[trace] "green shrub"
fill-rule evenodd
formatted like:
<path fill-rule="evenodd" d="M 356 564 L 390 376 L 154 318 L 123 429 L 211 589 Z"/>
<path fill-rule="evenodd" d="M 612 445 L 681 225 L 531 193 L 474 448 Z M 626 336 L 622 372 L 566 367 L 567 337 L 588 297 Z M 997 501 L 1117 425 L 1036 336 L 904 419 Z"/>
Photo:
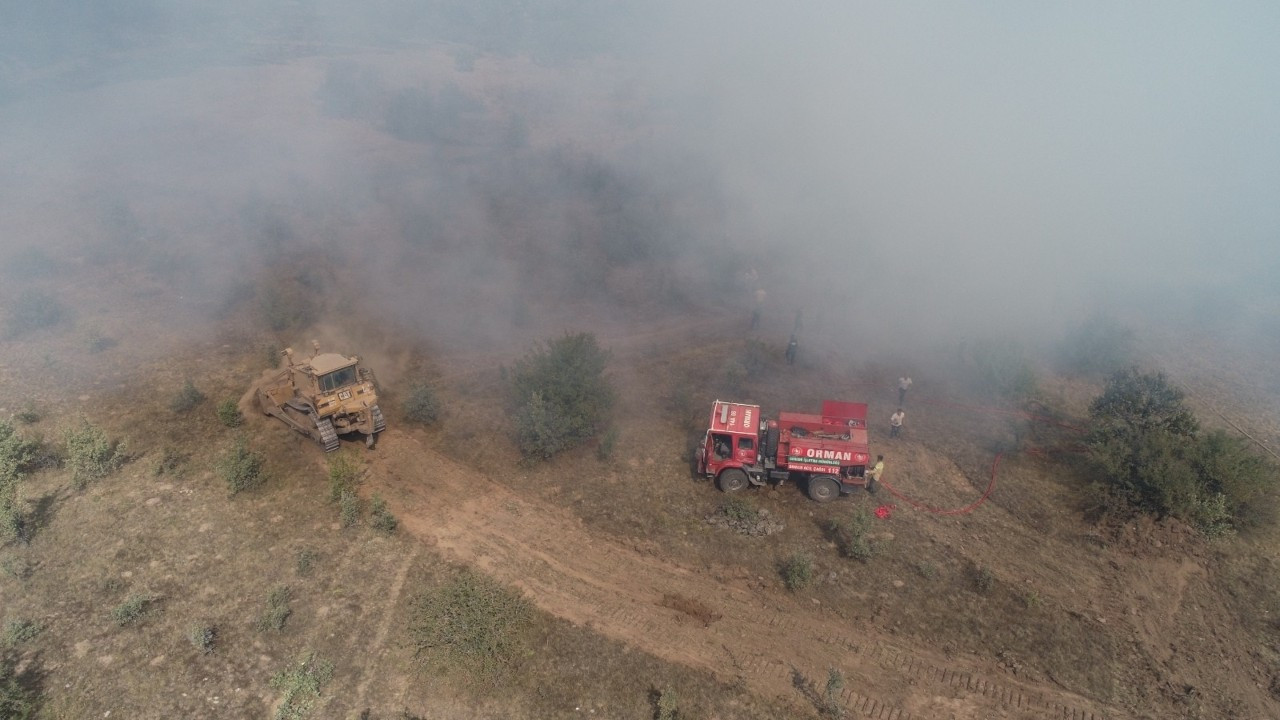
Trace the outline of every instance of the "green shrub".
<path fill-rule="evenodd" d="M 120 467 L 125 462 L 125 442 L 112 442 L 101 428 L 92 424 L 82 416 L 79 425 L 66 431 L 64 437 L 66 444 L 66 464 L 71 471 L 73 486 L 82 490 L 91 481 L 105 477 Z"/>
<path fill-rule="evenodd" d="M 0 572 L 3 576 L 23 580 L 30 578 L 34 569 L 32 563 L 24 558 L 12 556 L 5 556 L 0 562 Z"/>
<path fill-rule="evenodd" d="M 1107 315 L 1095 314 L 1067 333 L 1059 354 L 1061 367 L 1066 371 L 1089 377 L 1104 377 L 1121 370 L 1133 363 L 1136 356 L 1136 336 L 1133 330 Z"/>
<path fill-rule="evenodd" d="M 656 720 L 676 720 L 679 716 L 678 701 L 678 697 L 673 689 L 669 688 L 665 688 L 656 692 L 655 705 L 655 716 Z"/>
<path fill-rule="evenodd" d="M 161 451 L 155 462 L 153 469 L 153 474 L 158 477 L 166 475 L 176 477 L 181 475 L 181 469 L 188 459 L 186 455 L 172 446 L 165 446 Z"/>
<path fill-rule="evenodd" d="M 960 366 L 969 383 L 980 392 L 1010 398 L 1026 397 L 1034 393 L 1037 385 L 1036 372 L 1033 364 L 1020 343 L 1010 338 L 981 338 L 975 341 L 963 343 L 960 349 Z"/>
<path fill-rule="evenodd" d="M 310 650 L 301 655 L 297 661 L 271 678 L 270 684 L 274 688 L 282 692 L 283 696 L 274 716 L 275 720 L 301 720 L 309 716 L 316 708 L 321 698 L 321 691 L 332 678 L 333 665 L 317 656 Z"/>
<path fill-rule="evenodd" d="M 268 368 L 279 368 L 282 363 L 282 351 L 280 347 L 271 343 L 265 343 L 259 347 L 260 356 L 263 367 Z"/>
<path fill-rule="evenodd" d="M 562 337 L 545 346 L 537 347 L 517 363 L 511 375 L 511 399 L 516 406 L 517 436 L 520 449 L 527 458 L 549 458 L 560 452 L 577 446 L 596 435 L 605 421 L 613 400 L 613 391 L 604 375 L 609 355 L 598 344 L 593 333 L 579 333 Z"/>
<path fill-rule="evenodd" d="M 27 402 L 14 416 L 15 419 L 24 424 L 29 425 L 34 424 L 40 421 L 42 416 L 33 403 Z"/>
<path fill-rule="evenodd" d="M 66 309 L 55 297 L 39 291 L 26 290 L 10 305 L 7 329 L 8 337 L 16 337 L 28 332 L 57 325 L 65 319 L 68 313 Z"/>
<path fill-rule="evenodd" d="M 21 537 L 23 533 L 25 514 L 22 508 L 19 490 L 19 484 L 36 458 L 39 445 L 20 436 L 9 422 L 0 419 L 0 539 L 5 539 Z"/>
<path fill-rule="evenodd" d="M 3 633 L 3 644 L 8 647 L 14 647 L 35 638 L 43 629 L 41 625 L 33 621 L 24 619 L 15 619 L 6 621 Z"/>
<path fill-rule="evenodd" d="M 277 285 L 274 280 L 264 288 L 259 298 L 259 307 L 262 317 L 270 329 L 277 332 L 305 327 L 313 322 L 316 318 L 315 295 L 307 290 L 304 283 L 294 279 Z"/>
<path fill-rule="evenodd" d="M 40 698 L 38 693 L 23 687 L 12 662 L 7 658 L 0 658 L 0 718 L 7 720 L 29 720 L 35 718 Z"/>
<path fill-rule="evenodd" d="M 290 602 L 292 598 L 292 591 L 290 587 L 283 585 L 279 585 L 272 589 L 267 602 L 267 607 L 254 626 L 261 632 L 274 631 L 281 631 L 292 613 Z"/>
<path fill-rule="evenodd" d="M 296 570 L 298 575 L 303 576 L 307 576 L 312 573 L 319 558 L 318 554 L 310 549 L 302 549 L 297 552 L 296 557 Z"/>
<path fill-rule="evenodd" d="M 113 347 L 118 343 L 115 339 L 102 334 L 98 329 L 91 329 L 86 332 L 85 339 L 86 348 L 90 354 L 98 354 Z"/>
<path fill-rule="evenodd" d="M 329 456 L 328 465 L 328 497 L 330 502 L 339 502 L 345 494 L 349 493 L 353 494 L 361 479 L 361 469 L 360 464 L 356 457 L 349 452 L 339 452 Z"/>
<path fill-rule="evenodd" d="M 760 511 L 749 501 L 740 497 L 731 496 L 724 499 L 718 507 L 718 513 L 733 522 L 750 524 L 758 521 L 760 517 Z"/>
<path fill-rule="evenodd" d="M 261 453 L 251 450 L 245 437 L 241 436 L 237 438 L 234 444 L 215 464 L 216 471 L 227 485 L 230 496 L 259 487 L 266 482 L 265 457 Z"/>
<path fill-rule="evenodd" d="M 188 640 L 196 649 L 205 654 L 211 653 L 214 649 L 216 638 L 216 630 L 213 626 L 205 624 L 196 624 L 189 627 L 187 635 Z"/>
<path fill-rule="evenodd" d="M 1246 441 L 1219 431 L 1203 434 L 1193 412 L 1186 406 L 1182 391 L 1172 385 L 1162 373 L 1144 374 L 1133 368 L 1111 375 L 1102 394 L 1090 406 L 1091 429 L 1087 443 L 1104 480 L 1107 493 L 1136 511 L 1179 518 L 1212 537 L 1273 520 L 1275 512 L 1275 481 L 1280 472 L 1272 462 L 1252 451 Z"/>
<path fill-rule="evenodd" d="M 823 697 L 823 710 L 825 715 L 833 720 L 841 720 L 844 716 L 844 705 L 840 694 L 846 683 L 843 675 L 837 668 L 830 668 Z"/>
<path fill-rule="evenodd" d="M 344 490 L 339 497 L 340 519 L 341 527 L 345 529 L 357 525 L 360 521 L 362 510 L 362 502 L 358 495 L 352 490 Z"/>
<path fill-rule="evenodd" d="M 243 422 L 244 418 L 237 405 L 236 399 L 227 399 L 218 404 L 216 411 L 219 421 L 225 426 L 229 428 L 239 427 Z"/>
<path fill-rule="evenodd" d="M 972 568 L 971 577 L 974 589 L 979 593 L 983 594 L 987 594 L 994 588 L 995 582 L 995 578 L 990 569 L 982 565 L 976 565 Z"/>
<path fill-rule="evenodd" d="M 781 570 L 781 576 L 787 589 L 793 592 L 807 587 L 813 580 L 813 560 L 808 554 L 797 552 L 782 563 Z"/>
<path fill-rule="evenodd" d="M 604 435 L 597 446 L 596 455 L 598 460 L 602 462 L 609 461 L 613 456 L 614 451 L 619 434 L 616 428 L 610 428 Z"/>
<path fill-rule="evenodd" d="M 203 402 L 207 398 L 204 394 L 196 388 L 192 380 L 187 379 L 176 395 L 172 398 L 169 406 L 171 411 L 175 413 L 184 413 L 191 410 Z"/>
<path fill-rule="evenodd" d="M 112 610 L 112 617 L 120 627 L 132 625 L 150 613 L 154 608 L 156 597 L 149 595 L 131 594 L 119 605 Z"/>
<path fill-rule="evenodd" d="M 374 529 L 386 535 L 390 535 L 394 534 L 398 527 L 398 521 L 388 509 L 384 499 L 374 494 L 371 502 L 370 515 L 370 526 Z"/>
<path fill-rule="evenodd" d="M 1248 440 L 1218 430 L 1201 436 L 1193 464 L 1205 490 L 1199 504 L 1202 516 L 1211 518 L 1221 514 L 1228 518 L 1232 528 L 1256 527 L 1272 523 L 1276 517 L 1276 482 L 1280 472 L 1275 463 L 1254 451 Z M 1220 534 L 1222 523 L 1201 523 L 1209 535 Z"/>
<path fill-rule="evenodd" d="M 872 514 L 864 507 L 858 505 L 852 513 L 843 520 L 833 520 L 829 527 L 831 533 L 841 554 L 849 558 L 865 561 L 875 554 L 876 548 L 867 536 L 872 526 Z"/>
<path fill-rule="evenodd" d="M 419 657 L 436 663 L 440 668 L 457 667 L 471 675 L 496 679 L 499 671 L 513 664 L 527 649 L 526 635 L 533 617 L 532 607 L 522 595 L 470 570 L 462 570 L 451 580 L 414 600 L 410 627 L 411 641 Z"/>
<path fill-rule="evenodd" d="M 432 424 L 438 420 L 440 409 L 434 390 L 424 382 L 415 382 L 410 387 L 404 406 L 404 412 L 407 420 L 426 425 Z"/>

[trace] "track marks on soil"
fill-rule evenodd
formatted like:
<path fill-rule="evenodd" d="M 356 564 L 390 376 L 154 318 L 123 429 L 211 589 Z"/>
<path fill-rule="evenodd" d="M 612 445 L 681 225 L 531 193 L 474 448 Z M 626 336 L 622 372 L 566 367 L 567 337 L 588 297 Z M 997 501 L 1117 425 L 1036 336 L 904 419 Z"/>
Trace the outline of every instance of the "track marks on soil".
<path fill-rule="evenodd" d="M 711 577 L 640 552 L 613 539 L 591 532 L 564 510 L 521 495 L 457 465 L 423 446 L 408 434 L 389 430 L 373 463 L 366 489 L 387 498 L 408 530 L 451 559 L 467 563 L 520 588 L 543 610 L 677 663 L 707 669 L 723 677 L 738 674 L 757 692 L 813 701 L 812 678 L 826 678 L 827 668 L 839 668 L 850 681 L 840 697 L 847 709 L 876 720 L 1023 718 L 1063 718 L 1069 720 L 1102 720 L 1110 716 L 1090 707 L 1090 702 L 1052 686 L 1033 687 L 1011 680 L 996 682 L 978 668 L 962 667 L 922 647 L 909 650 L 887 640 L 874 626 L 853 628 L 829 615 L 806 608 L 769 608 L 762 603 L 791 603 L 768 592 L 748 593 L 722 584 Z M 662 603 L 669 594 L 697 598 L 721 616 L 705 625 Z M 432 482 L 401 480 L 428 477 Z"/>
<path fill-rule="evenodd" d="M 387 600 L 386 607 L 373 640 L 368 643 L 364 657 L 375 657 L 381 652 L 385 652 L 387 635 L 398 612 L 401 597 L 410 570 L 422 552 L 422 545 L 414 544 L 413 549 L 400 564 L 393 581 L 386 594 Z M 375 677 L 375 668 L 379 667 L 377 663 L 366 663 L 361 679 L 357 686 L 355 707 L 366 707 L 368 689 Z"/>

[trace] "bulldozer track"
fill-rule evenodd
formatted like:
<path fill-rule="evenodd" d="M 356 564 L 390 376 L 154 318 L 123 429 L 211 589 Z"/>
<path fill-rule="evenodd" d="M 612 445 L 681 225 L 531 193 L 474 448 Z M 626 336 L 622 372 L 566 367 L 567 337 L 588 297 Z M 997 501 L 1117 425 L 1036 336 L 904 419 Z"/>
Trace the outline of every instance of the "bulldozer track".
<path fill-rule="evenodd" d="M 320 443 L 326 453 L 334 452 L 339 449 L 340 443 L 336 432 L 330 419 L 326 418 L 317 421 L 317 426 L 320 436 Z"/>

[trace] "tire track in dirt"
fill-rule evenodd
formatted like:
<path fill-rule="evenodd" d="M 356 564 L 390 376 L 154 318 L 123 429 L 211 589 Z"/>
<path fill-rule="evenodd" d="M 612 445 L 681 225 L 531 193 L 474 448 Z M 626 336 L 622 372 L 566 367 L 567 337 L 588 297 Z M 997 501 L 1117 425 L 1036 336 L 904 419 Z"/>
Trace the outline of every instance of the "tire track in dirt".
<path fill-rule="evenodd" d="M 372 461 L 366 490 L 385 496 L 408 530 L 449 559 L 464 562 L 522 590 L 543 610 L 676 663 L 706 669 L 727 680 L 744 679 L 754 692 L 786 697 L 795 702 L 821 702 L 814 680 L 826 677 L 827 668 L 840 668 L 847 681 L 840 697 L 848 710 L 879 720 L 1023 718 L 1065 718 L 1071 720 L 1102 720 L 1121 716 L 1053 685 L 1032 686 L 1012 679 L 991 680 L 996 670 L 946 658 L 925 647 L 906 647 L 890 641 L 873 626 L 854 627 L 818 609 L 797 609 L 792 598 L 736 587 L 585 529 L 579 519 L 540 500 L 526 497 L 448 460 L 403 432 L 389 429 Z M 695 599 L 721 616 L 707 623 L 663 604 L 668 595 Z"/>
<path fill-rule="evenodd" d="M 399 600 L 403 592 L 409 571 L 422 552 L 422 545 L 415 545 L 413 549 L 401 564 L 386 595 L 387 600 L 382 618 L 372 641 L 368 643 L 364 657 L 376 657 L 385 651 L 387 638 L 392 623 L 398 612 Z M 365 707 L 368 688 L 375 678 L 374 669 L 379 666 L 373 662 L 365 664 L 365 669 L 356 690 L 356 707 Z"/>

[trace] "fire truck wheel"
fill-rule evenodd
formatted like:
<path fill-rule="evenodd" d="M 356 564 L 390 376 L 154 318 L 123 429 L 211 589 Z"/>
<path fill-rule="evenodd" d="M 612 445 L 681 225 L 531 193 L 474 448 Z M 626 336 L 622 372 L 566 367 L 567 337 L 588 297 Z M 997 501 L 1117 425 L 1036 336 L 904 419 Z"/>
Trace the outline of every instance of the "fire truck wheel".
<path fill-rule="evenodd" d="M 720 474 L 717 480 L 717 486 L 723 492 L 734 492 L 743 489 L 748 483 L 748 479 L 744 471 L 737 469 L 727 469 Z"/>
<path fill-rule="evenodd" d="M 823 503 L 828 502 L 838 497 L 840 493 L 837 481 L 829 476 L 817 476 L 809 479 L 807 491 L 810 498 L 817 502 Z"/>

